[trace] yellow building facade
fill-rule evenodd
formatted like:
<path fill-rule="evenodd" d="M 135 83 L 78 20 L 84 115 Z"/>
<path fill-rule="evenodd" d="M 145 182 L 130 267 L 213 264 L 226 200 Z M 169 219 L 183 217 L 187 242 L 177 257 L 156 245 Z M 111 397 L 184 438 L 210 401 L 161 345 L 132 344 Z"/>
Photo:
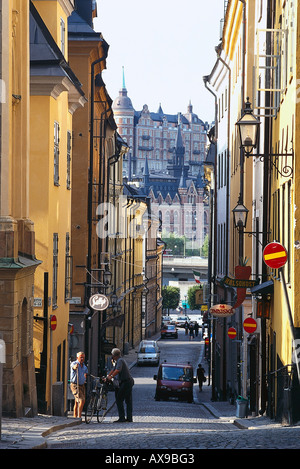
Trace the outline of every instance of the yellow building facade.
<path fill-rule="evenodd" d="M 292 353 L 300 338 L 299 289 L 297 285 L 297 279 L 299 275 L 299 253 L 297 249 L 298 231 L 298 210 L 297 200 L 299 196 L 299 166 L 296 158 L 299 139 L 299 122 L 297 90 L 298 86 L 298 73 L 299 44 L 297 40 L 297 18 L 299 14 L 297 2 L 283 2 L 274 9 L 273 34 L 277 39 L 273 46 L 272 55 L 281 55 L 281 61 L 276 66 L 280 79 L 273 94 L 273 99 L 275 115 L 272 121 L 272 151 L 274 155 L 272 159 L 273 165 L 271 185 L 270 227 L 273 239 L 283 245 L 287 252 L 287 261 L 281 269 L 269 269 L 270 278 L 274 281 L 274 294 L 270 304 L 270 319 L 268 332 L 270 347 L 270 369 L 272 373 L 270 385 L 274 398 L 274 405 L 273 412 L 275 417 L 291 421 L 300 413 L 295 392 L 299 392 L 299 359 Z M 293 396 L 289 406 L 281 404 L 285 400 L 283 388 L 288 389 Z"/>
<path fill-rule="evenodd" d="M 35 381 L 32 326 L 33 328 L 33 296 L 34 272 L 39 263 L 35 257 L 34 228 L 29 209 L 29 134 L 29 4 L 20 0 L 1 2 L 0 22 L 1 26 L 1 98 L 0 102 L 1 122 L 1 155 L 0 234 L 0 282 L 1 286 L 0 299 L 0 335 L 5 344 L 5 362 L 3 366 L 3 415 L 16 417 L 31 416 L 37 414 L 37 401 Z"/>
<path fill-rule="evenodd" d="M 226 4 L 224 24 L 221 42 L 216 49 L 217 61 L 208 81 L 215 94 L 218 120 L 217 125 L 217 158 L 215 162 L 215 174 L 218 182 L 223 167 L 220 163 L 222 154 L 227 154 L 228 147 L 230 175 L 229 182 L 228 240 L 229 257 L 227 273 L 218 269 L 223 248 L 217 233 L 213 232 L 215 259 L 215 294 L 233 304 L 239 295 L 239 288 L 231 289 L 225 288 L 221 280 L 224 273 L 230 277 L 235 277 L 235 270 L 240 258 L 247 258 L 251 271 L 250 278 L 257 283 L 247 290 L 243 301 L 231 319 L 227 318 L 225 324 L 215 319 L 216 331 L 214 347 L 222 352 L 214 356 L 216 375 L 213 384 L 217 390 L 215 397 L 232 398 L 239 393 L 248 399 L 249 411 L 256 414 L 267 414 L 273 418 L 291 423 L 300 416 L 299 395 L 299 359 L 294 353 L 300 338 L 297 278 L 299 267 L 298 187 L 299 171 L 296 157 L 299 140 L 298 64 L 299 44 L 297 37 L 297 27 L 299 15 L 297 2 L 282 2 L 238 0 L 229 0 Z M 257 119 L 258 139 L 252 142 L 252 150 L 242 149 L 237 123 L 246 110 L 243 103 L 249 99 L 247 113 Z M 283 245 L 287 253 L 287 260 L 282 268 L 273 268 L 264 260 L 264 248 L 274 241 Z M 233 213 L 239 200 L 247 208 L 247 224 L 240 230 L 234 224 Z M 226 222 L 222 212 L 222 187 L 216 187 L 215 224 Z M 241 347 L 233 346 L 226 336 L 226 329 L 229 325 L 236 327 Z M 250 317 L 256 321 L 256 329 L 251 335 L 243 326 L 243 321 Z"/>
<path fill-rule="evenodd" d="M 61 414 L 66 410 L 67 382 L 69 363 L 68 349 L 69 329 L 69 302 L 71 295 L 71 279 L 72 269 L 71 242 L 72 132 L 72 120 L 74 111 L 85 104 L 86 100 L 76 77 L 67 62 L 68 56 L 67 25 L 69 16 L 73 10 L 73 1 L 58 0 L 31 2 L 30 17 L 30 77 L 30 175 L 29 210 L 36 227 L 36 254 L 41 263 L 35 274 L 34 297 L 34 341 L 35 363 L 37 374 L 37 387 L 40 411 Z"/>

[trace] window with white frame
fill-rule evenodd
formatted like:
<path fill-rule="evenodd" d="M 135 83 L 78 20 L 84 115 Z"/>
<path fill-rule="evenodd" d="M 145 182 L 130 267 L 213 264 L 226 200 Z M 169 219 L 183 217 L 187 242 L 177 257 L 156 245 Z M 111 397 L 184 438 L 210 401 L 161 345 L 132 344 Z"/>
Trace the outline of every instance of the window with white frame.
<path fill-rule="evenodd" d="M 58 122 L 55 121 L 54 124 L 54 184 L 58 186 L 59 184 L 59 134 L 60 128 Z"/>
<path fill-rule="evenodd" d="M 73 261 L 72 257 L 70 254 L 70 237 L 69 233 L 66 233 L 66 244 L 65 265 L 65 301 L 69 301 L 72 297 L 72 279 Z"/>
<path fill-rule="evenodd" d="M 65 54 L 65 23 L 63 19 L 64 18 L 60 18 L 60 33 L 61 47 L 61 51 L 64 56 Z"/>
<path fill-rule="evenodd" d="M 71 189 L 71 147 L 72 135 L 70 131 L 68 131 L 67 134 L 67 179 L 66 183 L 67 189 Z"/>
<path fill-rule="evenodd" d="M 52 307 L 55 308 L 57 307 L 57 295 L 58 289 L 57 291 L 58 281 L 58 233 L 53 233 L 53 272 L 52 293 Z"/>

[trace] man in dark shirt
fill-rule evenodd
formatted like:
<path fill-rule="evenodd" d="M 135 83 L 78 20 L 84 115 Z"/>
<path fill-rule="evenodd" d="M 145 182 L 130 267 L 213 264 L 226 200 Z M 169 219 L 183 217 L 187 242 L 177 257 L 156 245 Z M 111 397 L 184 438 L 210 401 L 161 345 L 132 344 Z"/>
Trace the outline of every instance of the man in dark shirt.
<path fill-rule="evenodd" d="M 126 362 L 121 356 L 121 353 L 119 349 L 116 348 L 112 350 L 112 359 L 116 362 L 115 366 L 109 373 L 107 377 L 109 380 L 117 376 L 119 381 L 119 388 L 116 389 L 116 402 L 118 410 L 119 418 L 116 422 L 132 422 L 132 389 L 134 382 Z M 124 401 L 125 399 L 127 414 L 127 419 L 125 419 Z"/>

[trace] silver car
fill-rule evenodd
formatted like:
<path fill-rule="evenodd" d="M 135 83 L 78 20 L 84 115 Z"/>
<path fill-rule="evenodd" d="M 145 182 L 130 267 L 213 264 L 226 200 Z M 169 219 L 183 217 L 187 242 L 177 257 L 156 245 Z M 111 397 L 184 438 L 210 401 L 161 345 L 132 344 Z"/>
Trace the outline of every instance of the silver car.
<path fill-rule="evenodd" d="M 157 341 L 146 340 L 144 340 L 140 342 L 139 347 L 137 352 L 137 365 L 144 365 L 146 364 L 157 365 L 159 364 L 160 354 L 159 348 L 156 342 Z"/>

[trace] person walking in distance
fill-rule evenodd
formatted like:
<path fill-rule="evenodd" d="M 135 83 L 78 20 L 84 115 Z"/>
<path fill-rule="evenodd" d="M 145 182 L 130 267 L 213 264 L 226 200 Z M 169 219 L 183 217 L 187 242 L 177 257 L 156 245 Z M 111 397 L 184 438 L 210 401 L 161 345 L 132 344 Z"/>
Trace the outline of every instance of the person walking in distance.
<path fill-rule="evenodd" d="M 81 418 L 81 416 L 85 401 L 85 385 L 88 369 L 84 363 L 85 357 L 84 352 L 77 352 L 77 360 L 71 363 L 70 368 L 70 379 L 71 383 L 70 384 L 71 390 L 75 398 L 75 403 L 74 407 L 73 412 L 74 417 L 78 417 Z"/>
<path fill-rule="evenodd" d="M 107 376 L 107 379 L 110 380 L 117 376 L 119 381 L 119 387 L 115 390 L 117 407 L 118 409 L 119 419 L 114 422 L 132 422 L 132 388 L 134 384 L 134 381 L 130 373 L 129 369 L 125 360 L 121 357 L 121 353 L 119 349 L 115 348 L 112 351 L 112 357 L 115 362 L 115 367 L 111 370 Z M 127 417 L 125 420 L 124 399 L 126 404 Z"/>
<path fill-rule="evenodd" d="M 206 381 L 205 372 L 204 368 L 199 363 L 197 370 L 197 376 L 199 384 L 199 389 L 200 393 L 202 391 L 202 387 L 203 383 L 204 382 Z"/>

